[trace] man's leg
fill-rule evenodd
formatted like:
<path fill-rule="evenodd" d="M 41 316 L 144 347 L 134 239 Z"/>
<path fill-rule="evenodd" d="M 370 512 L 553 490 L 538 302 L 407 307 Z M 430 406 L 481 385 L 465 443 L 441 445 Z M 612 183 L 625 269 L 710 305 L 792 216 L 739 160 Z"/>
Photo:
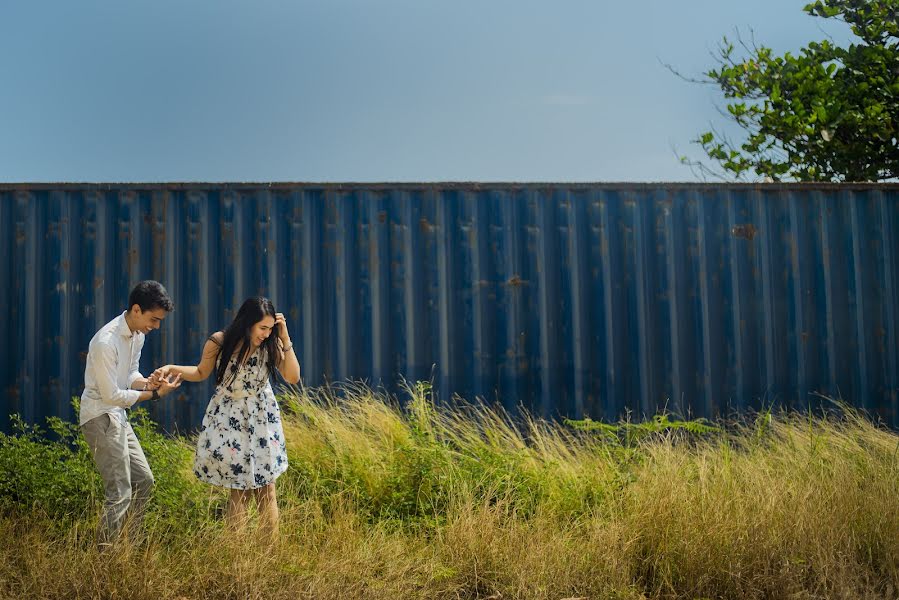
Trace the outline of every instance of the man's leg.
<path fill-rule="evenodd" d="M 131 502 L 132 488 L 127 432 L 125 427 L 112 415 L 104 414 L 84 424 L 82 429 L 104 483 L 105 498 L 104 505 L 98 528 L 98 543 L 101 550 L 111 545 L 119 536 L 124 518 Z"/>
<path fill-rule="evenodd" d="M 142 520 L 146 504 L 151 495 L 155 480 L 141 446 L 130 424 L 125 423 L 130 469 L 130 480 L 133 496 L 129 520 L 129 533 L 135 533 Z"/>

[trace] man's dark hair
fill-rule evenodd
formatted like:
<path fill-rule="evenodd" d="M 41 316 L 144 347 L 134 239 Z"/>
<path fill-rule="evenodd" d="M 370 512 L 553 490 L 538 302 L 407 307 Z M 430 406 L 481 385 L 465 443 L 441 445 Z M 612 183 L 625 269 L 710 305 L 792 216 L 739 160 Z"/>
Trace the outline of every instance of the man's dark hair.
<path fill-rule="evenodd" d="M 163 285 L 156 281 L 152 280 L 146 280 L 138 283 L 131 291 L 129 297 L 128 305 L 129 311 L 136 303 L 144 311 L 160 308 L 170 312 L 174 310 L 174 304 Z"/>

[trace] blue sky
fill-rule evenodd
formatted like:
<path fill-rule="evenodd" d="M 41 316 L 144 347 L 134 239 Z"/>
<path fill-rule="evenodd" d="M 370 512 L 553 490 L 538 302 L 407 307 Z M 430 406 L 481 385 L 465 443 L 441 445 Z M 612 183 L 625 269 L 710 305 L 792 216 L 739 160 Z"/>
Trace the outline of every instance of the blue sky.
<path fill-rule="evenodd" d="M 676 153 L 701 156 L 690 140 L 713 123 L 724 124 L 716 109 L 723 101 L 716 88 L 688 83 L 668 72 L 662 62 L 697 76 L 714 64 L 711 55 L 722 36 L 752 29 L 757 41 L 783 53 L 830 34 L 840 42 L 849 36 L 844 25 L 806 16 L 801 0 L 632 0 L 628 1 L 432 0 L 338 0 L 306 1 L 158 0 L 147 2 L 9 0 L 0 4 L 0 182 L 112 181 L 357 181 L 693 181 L 697 177 L 677 161 Z"/>

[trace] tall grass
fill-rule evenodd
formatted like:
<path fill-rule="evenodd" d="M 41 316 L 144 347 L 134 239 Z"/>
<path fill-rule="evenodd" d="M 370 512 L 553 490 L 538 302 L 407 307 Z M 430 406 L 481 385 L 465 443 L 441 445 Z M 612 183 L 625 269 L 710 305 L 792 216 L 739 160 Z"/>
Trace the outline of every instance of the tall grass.
<path fill-rule="evenodd" d="M 850 411 L 826 418 L 771 413 L 739 424 L 676 423 L 661 417 L 643 424 L 550 423 L 525 416 L 514 419 L 502 411 L 479 405 L 435 408 L 427 384 L 415 384 L 404 407 L 364 386 L 348 386 L 339 391 L 304 390 L 283 398 L 290 468 L 278 481 L 282 536 L 274 546 L 252 528 L 239 534 L 227 531 L 220 517 L 224 494 L 192 480 L 188 440 L 161 438 L 145 420 L 139 432 L 159 484 L 145 528 L 146 538 L 103 556 L 94 551 L 92 527 L 100 495 L 97 480 L 53 492 L 37 493 L 42 477 L 59 483 L 68 472 L 91 478 L 90 461 L 74 436 L 56 443 L 24 432 L 0 440 L 0 597 L 267 598 L 870 598 L 897 597 L 899 570 L 899 437 Z M 53 455 L 55 463 L 26 471 L 28 455 Z"/>

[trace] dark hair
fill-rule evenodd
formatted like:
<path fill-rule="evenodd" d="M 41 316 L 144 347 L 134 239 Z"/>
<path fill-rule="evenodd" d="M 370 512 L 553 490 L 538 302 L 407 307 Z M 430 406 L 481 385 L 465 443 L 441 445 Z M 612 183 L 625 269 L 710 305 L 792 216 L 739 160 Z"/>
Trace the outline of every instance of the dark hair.
<path fill-rule="evenodd" d="M 225 329 L 221 347 L 219 362 L 216 369 L 216 385 L 221 384 L 227 377 L 229 384 L 236 376 L 236 370 L 228 374 L 228 366 L 233 355 L 239 350 L 236 363 L 241 365 L 249 353 L 251 347 L 250 332 L 253 326 L 267 316 L 275 317 L 276 313 L 272 302 L 267 298 L 259 296 L 247 299 L 241 306 L 231 324 Z M 274 374 L 276 357 L 278 356 L 277 340 L 278 332 L 276 325 L 272 332 L 262 345 L 266 355 L 265 359 L 270 373 Z"/>
<path fill-rule="evenodd" d="M 135 304 L 139 305 L 142 311 L 152 310 L 158 308 L 160 308 L 168 312 L 174 311 L 174 305 L 168 293 L 161 283 L 153 280 L 146 280 L 138 283 L 131 291 L 129 295 L 128 305 L 129 311 Z"/>

